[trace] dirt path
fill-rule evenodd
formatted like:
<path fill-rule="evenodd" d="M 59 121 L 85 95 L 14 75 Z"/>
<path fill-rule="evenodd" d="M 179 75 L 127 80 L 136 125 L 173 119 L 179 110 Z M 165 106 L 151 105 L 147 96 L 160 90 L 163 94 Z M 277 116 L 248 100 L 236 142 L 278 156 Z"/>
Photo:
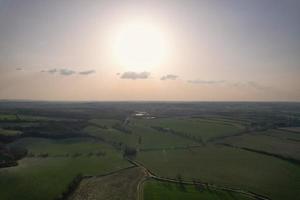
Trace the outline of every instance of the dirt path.
<path fill-rule="evenodd" d="M 146 172 L 145 170 L 145 175 L 140 181 L 137 186 L 137 200 L 143 200 L 144 198 L 144 184 L 147 179 L 148 179 L 148 177 L 146 173 Z"/>

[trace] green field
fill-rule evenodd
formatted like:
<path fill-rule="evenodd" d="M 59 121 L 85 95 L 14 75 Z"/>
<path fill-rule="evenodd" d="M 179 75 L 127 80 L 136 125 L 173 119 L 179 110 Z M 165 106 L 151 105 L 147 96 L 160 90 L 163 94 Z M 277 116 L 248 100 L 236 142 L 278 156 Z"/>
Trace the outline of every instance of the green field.
<path fill-rule="evenodd" d="M 15 130 L 11 130 L 1 129 L 0 127 L 0 135 L 7 136 L 16 136 L 22 134 L 22 132 Z"/>
<path fill-rule="evenodd" d="M 0 114 L 0 120 L 16 120 L 17 118 L 15 114 Z"/>
<path fill-rule="evenodd" d="M 201 138 L 205 142 L 215 138 L 236 134 L 244 130 L 244 128 L 241 124 L 229 122 L 224 122 L 217 120 L 200 119 L 194 118 L 157 118 L 149 120 L 143 119 L 134 119 L 131 123 L 135 124 L 139 124 L 150 127 L 154 126 L 171 129 L 178 132 L 185 134 L 191 137 Z"/>
<path fill-rule="evenodd" d="M 134 134 L 141 136 L 142 141 L 140 146 L 142 149 L 153 148 L 166 148 L 179 147 L 183 147 L 191 145 L 199 145 L 198 143 L 192 140 L 168 133 L 161 132 L 151 128 L 142 124 L 134 123 L 136 124 L 130 124 L 129 126 Z"/>
<path fill-rule="evenodd" d="M 227 118 L 218 116 L 203 116 L 201 117 L 191 117 L 190 119 L 205 121 L 214 123 L 218 123 L 223 124 L 235 126 L 241 128 L 243 128 L 250 123 L 248 120 L 238 119 Z"/>
<path fill-rule="evenodd" d="M 300 127 L 286 127 L 285 128 L 281 128 L 279 129 L 289 131 L 293 132 L 300 133 Z"/>
<path fill-rule="evenodd" d="M 132 133 L 125 133 L 118 130 L 112 128 L 104 129 L 94 126 L 90 126 L 86 127 L 84 131 L 88 134 L 93 136 L 102 138 L 107 141 L 118 144 L 120 143 L 128 145 L 134 147 L 138 147 L 142 149 L 153 148 L 164 148 L 183 147 L 191 145 L 197 145 L 197 143 L 192 140 L 184 138 L 174 135 L 167 133 L 163 133 L 153 129 L 149 127 L 138 124 L 133 125 L 129 125 L 128 128 Z M 139 142 L 140 139 L 140 144 Z"/>
<path fill-rule="evenodd" d="M 96 119 L 90 120 L 91 125 L 85 128 L 85 132 L 90 135 L 102 138 L 107 141 L 115 143 L 120 143 L 135 147 L 138 147 L 142 149 L 159 148 L 171 148 L 201 145 L 195 140 L 200 138 L 205 141 L 215 138 L 235 134 L 240 132 L 245 129 L 241 124 L 230 122 L 223 122 L 219 120 L 203 119 L 189 119 L 191 118 L 183 119 L 168 118 L 156 119 L 141 119 L 131 118 L 129 124 L 125 126 L 132 133 L 125 133 L 119 130 L 113 128 L 113 125 L 121 122 L 116 120 L 100 119 Z M 184 134 L 176 134 L 166 131 L 159 131 L 152 127 L 168 128 Z M 141 143 L 139 143 L 139 139 L 141 139 Z"/>
<path fill-rule="evenodd" d="M 0 127 L 5 127 L 3 128 L 8 127 L 12 128 L 17 127 L 30 127 L 37 126 L 41 123 L 37 122 L 1 122 L 0 125 Z"/>
<path fill-rule="evenodd" d="M 104 126 L 108 128 L 111 128 L 114 124 L 118 123 L 122 123 L 121 121 L 113 119 L 93 119 L 89 120 L 89 123 L 101 126 L 101 127 L 105 127 Z"/>
<path fill-rule="evenodd" d="M 197 149 L 140 152 L 136 160 L 141 162 L 156 174 L 165 177 L 175 178 L 180 173 L 184 179 L 190 180 L 193 179 L 198 179 L 202 181 L 225 186 L 244 189 L 268 196 L 275 200 L 292 199 L 300 195 L 299 187 L 300 187 L 300 167 L 272 157 L 237 149 L 226 147 L 209 145 L 209 146 L 197 148 Z"/>
<path fill-rule="evenodd" d="M 209 190 L 206 189 L 198 190 L 194 187 L 196 186 L 185 186 L 182 190 L 178 184 L 162 182 L 151 180 L 144 182 L 144 200 L 169 200 L 167 199 L 174 200 L 200 200 L 198 199 L 205 200 L 249 200 L 251 199 L 236 193 L 232 193 L 223 191 Z"/>
<path fill-rule="evenodd" d="M 8 120 L 6 121 L 15 120 L 22 120 L 30 122 L 30 121 L 34 122 L 35 121 L 48 121 L 55 120 L 53 121 L 61 120 L 60 118 L 56 118 L 43 116 L 32 115 L 16 114 L 18 115 L 14 114 L 0 114 L 0 120 Z"/>
<path fill-rule="evenodd" d="M 43 116 L 29 115 L 18 115 L 18 116 L 21 120 L 30 121 L 56 121 L 60 120 L 59 118 L 47 117 Z"/>
<path fill-rule="evenodd" d="M 136 146 L 136 145 L 138 141 L 138 136 L 136 135 L 130 134 L 126 134 L 115 129 L 110 128 L 106 129 L 103 129 L 96 126 L 89 126 L 84 129 L 84 132 L 89 135 L 104 139 L 105 141 L 118 144 L 120 143 L 132 146 Z"/>
<path fill-rule="evenodd" d="M 264 132 L 259 132 L 259 134 L 253 133 L 249 134 L 245 134 L 241 136 L 233 137 L 225 139 L 221 142 L 224 143 L 229 144 L 238 147 L 242 147 L 261 151 L 282 156 L 286 158 L 291 158 L 300 161 L 300 140 L 298 143 L 297 141 L 284 139 L 283 137 L 287 137 L 286 133 L 282 132 L 279 134 L 283 134 L 282 138 L 278 137 L 272 137 L 268 134 L 264 134 Z"/>
<path fill-rule="evenodd" d="M 130 164 L 122 158 L 121 154 L 109 146 L 94 140 L 84 139 L 71 139 L 58 141 L 45 139 L 28 138 L 22 139 L 11 145 L 21 145 L 25 147 L 34 154 L 34 157 L 28 157 L 18 161 L 19 165 L 15 167 L 4 168 L 0 169 L 0 197 L 7 200 L 13 200 L 18 199 L 29 200 L 40 199 L 51 200 L 60 196 L 66 189 L 75 176 L 80 173 L 84 175 L 97 175 L 109 172 L 130 166 Z M 47 153 L 47 157 L 41 157 L 40 154 L 44 154 Z M 100 155 L 96 154 L 100 151 L 106 153 Z M 95 153 L 90 155 L 89 153 Z"/>
<path fill-rule="evenodd" d="M 296 141 L 300 142 L 300 134 L 298 133 L 290 132 L 288 131 L 278 130 L 274 129 L 276 130 L 269 130 L 261 132 L 257 132 L 260 134 L 264 134 L 272 137 L 276 137 L 282 139 Z"/>
<path fill-rule="evenodd" d="M 94 153 L 99 151 L 114 155 L 118 154 L 112 147 L 108 145 L 93 139 L 85 138 L 76 138 L 59 140 L 55 140 L 40 138 L 22 138 L 9 145 L 14 146 L 23 147 L 28 149 L 29 153 L 32 153 L 36 155 L 41 154 L 48 153 L 49 156 L 58 156 L 67 154 L 71 155 L 79 153 L 83 156 L 89 153 Z"/>

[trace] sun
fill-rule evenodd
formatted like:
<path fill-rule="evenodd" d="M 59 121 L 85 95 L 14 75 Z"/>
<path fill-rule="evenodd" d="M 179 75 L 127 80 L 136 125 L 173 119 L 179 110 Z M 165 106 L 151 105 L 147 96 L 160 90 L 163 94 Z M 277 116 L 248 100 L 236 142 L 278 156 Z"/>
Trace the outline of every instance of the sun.
<path fill-rule="evenodd" d="M 143 22 L 135 22 L 124 25 L 118 33 L 116 37 L 114 48 L 116 58 L 119 64 L 120 65 L 128 70 L 148 70 L 161 64 L 166 56 L 166 41 L 164 37 L 163 32 L 156 27 L 150 24 Z"/>

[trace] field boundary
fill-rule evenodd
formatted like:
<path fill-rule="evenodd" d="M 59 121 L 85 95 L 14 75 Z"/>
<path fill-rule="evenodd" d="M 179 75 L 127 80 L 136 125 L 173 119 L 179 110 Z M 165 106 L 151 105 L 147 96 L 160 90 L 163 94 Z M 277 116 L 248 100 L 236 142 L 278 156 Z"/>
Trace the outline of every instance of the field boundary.
<path fill-rule="evenodd" d="M 296 134 L 300 134 L 300 131 L 287 129 L 283 128 L 277 128 L 277 130 L 282 131 L 284 131 Z"/>
<path fill-rule="evenodd" d="M 205 145 L 195 145 L 191 146 L 185 146 L 179 147 L 181 146 L 176 147 L 172 147 L 160 148 L 162 147 L 154 148 L 141 148 L 140 151 L 142 152 L 155 151 L 170 150 L 183 150 L 197 148 L 203 147 Z"/>
<path fill-rule="evenodd" d="M 272 200 L 268 197 L 263 195 L 258 194 L 254 192 L 249 191 L 237 188 L 232 188 L 224 186 L 220 186 L 213 184 L 208 183 L 200 181 L 189 181 L 183 180 L 181 181 L 174 179 L 162 177 L 157 175 L 147 168 L 141 163 L 135 160 L 130 160 L 132 159 L 127 158 L 128 161 L 138 167 L 145 169 L 147 176 L 148 179 L 152 179 L 164 182 L 174 183 L 188 185 L 201 185 L 206 188 L 209 188 L 217 190 L 221 190 L 229 192 L 233 192 L 238 193 L 244 195 L 253 199 L 260 200 Z M 137 200 L 141 200 L 143 199 L 139 199 Z"/>
<path fill-rule="evenodd" d="M 218 143 L 216 144 L 224 146 L 226 147 L 239 149 L 251 152 L 260 154 L 272 157 L 274 157 L 281 160 L 286 161 L 292 164 L 296 165 L 300 165 L 300 160 L 294 159 L 295 158 L 286 157 L 281 155 L 268 152 L 260 150 L 253 149 L 251 148 L 235 146 L 230 144 L 224 143 Z"/>
<path fill-rule="evenodd" d="M 128 167 L 122 168 L 117 170 L 102 174 L 91 176 L 93 175 L 82 175 L 80 178 L 80 179 L 72 189 L 73 190 L 69 191 L 66 195 L 61 194 L 61 198 L 57 198 L 57 200 L 66 200 L 70 199 L 70 198 L 74 193 L 77 189 L 81 182 L 85 179 L 95 178 L 99 178 L 111 175 L 116 174 L 129 169 L 135 168 L 138 166 L 133 165 Z"/>

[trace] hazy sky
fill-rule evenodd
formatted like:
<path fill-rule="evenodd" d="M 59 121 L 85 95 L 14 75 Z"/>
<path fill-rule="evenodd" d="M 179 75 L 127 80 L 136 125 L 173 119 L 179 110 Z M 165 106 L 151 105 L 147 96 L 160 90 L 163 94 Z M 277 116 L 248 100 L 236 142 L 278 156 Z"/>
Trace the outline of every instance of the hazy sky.
<path fill-rule="evenodd" d="M 247 1 L 237 0 L 219 0 L 143 1 L 57 0 L 0 0 L 0 99 L 70 100 L 166 100 L 207 101 L 239 100 L 248 101 L 300 101 L 300 0 L 251 0 Z"/>

